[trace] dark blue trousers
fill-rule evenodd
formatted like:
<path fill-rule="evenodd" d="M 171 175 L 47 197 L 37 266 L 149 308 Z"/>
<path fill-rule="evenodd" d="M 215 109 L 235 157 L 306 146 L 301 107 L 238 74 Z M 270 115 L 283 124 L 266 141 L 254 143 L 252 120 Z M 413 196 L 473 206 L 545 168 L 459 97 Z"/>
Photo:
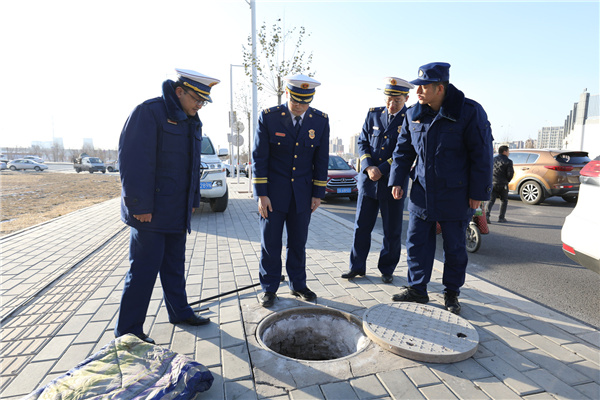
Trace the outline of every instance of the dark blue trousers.
<path fill-rule="evenodd" d="M 407 243 L 408 284 L 423 294 L 427 294 L 427 285 L 430 281 L 434 262 L 436 245 L 436 222 L 424 220 L 411 213 L 407 234 Z M 466 230 L 469 220 L 465 219 L 464 221 L 439 221 L 442 231 L 444 255 L 443 285 L 449 290 L 459 293 L 460 289 L 464 283 L 468 259 L 466 248 Z"/>
<path fill-rule="evenodd" d="M 276 293 L 281 282 L 282 262 L 281 256 L 283 228 L 285 224 L 287 235 L 286 270 L 289 280 L 289 285 L 292 290 L 302 290 L 306 288 L 306 243 L 311 215 L 311 211 L 297 213 L 293 199 L 288 212 L 274 211 L 270 212 L 267 219 L 260 217 L 261 241 L 260 273 L 259 277 L 262 288 L 264 292 Z"/>
<path fill-rule="evenodd" d="M 378 213 L 381 212 L 382 221 L 384 236 L 383 242 L 378 262 L 378 268 L 381 274 L 393 274 L 397 265 L 400 260 L 401 248 L 401 240 L 404 204 L 405 195 L 401 200 L 380 200 L 366 196 L 360 191 L 358 196 L 354 230 L 353 243 L 350 255 L 350 270 L 362 273 L 366 272 L 366 260 L 370 251 L 371 239 L 371 234 L 377 220 Z M 407 187 L 406 183 L 403 188 Z"/>
<path fill-rule="evenodd" d="M 140 230 L 130 227 L 130 247 L 129 252 L 130 268 L 125 278 L 119 313 L 114 332 L 117 337 L 128 333 L 139 334 L 143 333 L 143 326 L 156 279 L 159 273 L 169 320 L 173 322 L 178 322 L 195 315 L 188 303 L 185 287 L 185 253 L 186 233 L 169 234 Z"/>

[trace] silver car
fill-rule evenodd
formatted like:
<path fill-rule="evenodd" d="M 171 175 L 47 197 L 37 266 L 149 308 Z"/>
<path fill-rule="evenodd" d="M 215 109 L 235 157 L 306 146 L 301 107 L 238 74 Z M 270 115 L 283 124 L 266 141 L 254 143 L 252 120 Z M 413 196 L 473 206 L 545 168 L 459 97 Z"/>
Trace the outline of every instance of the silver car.
<path fill-rule="evenodd" d="M 32 169 L 36 171 L 40 171 L 48 169 L 48 166 L 28 159 L 16 159 L 8 163 L 8 168 L 13 171 L 20 170 Z"/>

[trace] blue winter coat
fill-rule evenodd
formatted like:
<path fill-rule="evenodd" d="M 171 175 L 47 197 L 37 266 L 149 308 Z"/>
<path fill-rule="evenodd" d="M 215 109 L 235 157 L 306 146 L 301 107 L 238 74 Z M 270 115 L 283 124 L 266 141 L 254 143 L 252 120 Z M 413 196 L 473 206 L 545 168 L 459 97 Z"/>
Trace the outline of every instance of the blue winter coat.
<path fill-rule="evenodd" d="M 300 131 L 297 137 L 290 112 L 285 104 L 264 110 L 260 115 L 254 143 L 253 158 L 253 180 L 255 196 L 269 196 L 273 210 L 288 212 L 293 195 L 298 213 L 310 210 L 312 197 L 323 198 L 326 189 L 329 154 L 329 121 L 327 115 L 316 109 L 309 107 L 303 118 Z"/>
<path fill-rule="evenodd" d="M 173 81 L 167 80 L 162 84 L 163 96 L 148 100 L 136 107 L 127 120 L 121 134 L 119 145 L 119 161 L 122 186 L 121 207 L 121 219 L 127 224 L 138 229 L 169 233 L 182 233 L 186 230 L 191 231 L 190 221 L 192 208 L 199 206 L 199 175 L 202 133 L 201 129 L 202 125 L 198 115 L 189 118 L 182 109 L 178 98 L 175 93 Z M 132 215 L 152 213 L 152 222 L 141 223 Z"/>
<path fill-rule="evenodd" d="M 478 103 L 465 97 L 463 93 L 450 83 L 440 111 L 436 113 L 427 105 L 417 104 L 409 108 L 394 152 L 392 168 L 390 176 L 390 186 L 401 186 L 408 173 L 414 181 L 410 194 L 409 211 L 421 218 L 432 221 L 461 220 L 473 214 L 469 206 L 469 199 L 485 201 L 489 200 L 492 186 L 492 167 L 493 153 L 491 128 L 484 110 Z"/>
<path fill-rule="evenodd" d="M 386 107 L 379 107 L 375 108 L 371 108 L 367 115 L 360 135 L 358 141 L 358 145 L 360 161 L 360 172 L 357 176 L 359 190 L 369 197 L 382 200 L 393 200 L 391 190 L 388 186 L 389 175 L 392 162 L 392 155 L 395 148 L 407 108 L 405 107 L 396 114 L 393 120 L 389 124 L 389 114 Z M 377 181 L 372 181 L 368 176 L 365 170 L 370 166 L 374 166 L 378 167 L 383 176 Z"/>

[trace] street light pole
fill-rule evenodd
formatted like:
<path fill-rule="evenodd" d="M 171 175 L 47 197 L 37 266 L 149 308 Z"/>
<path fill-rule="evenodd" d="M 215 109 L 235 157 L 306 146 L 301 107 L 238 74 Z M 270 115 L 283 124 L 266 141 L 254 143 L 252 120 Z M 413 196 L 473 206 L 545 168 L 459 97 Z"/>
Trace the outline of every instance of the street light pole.
<path fill-rule="evenodd" d="M 252 134 L 256 132 L 258 115 L 257 104 L 257 72 L 256 63 L 253 61 L 252 68 Z M 252 24 L 251 22 L 252 34 L 252 59 L 256 61 L 256 7 L 255 0 L 251 0 L 251 16 Z M 249 175 L 248 173 L 249 185 L 248 192 L 252 195 L 252 168 L 249 168 Z M 249 162 L 251 162 L 250 156 L 251 152 L 252 142 L 249 140 L 248 146 L 249 158 Z M 249 139 L 251 134 L 249 131 Z"/>
<path fill-rule="evenodd" d="M 233 139 L 234 141 L 233 133 L 233 129 L 235 121 L 233 119 L 233 90 L 232 67 L 243 67 L 243 65 L 236 65 L 230 64 L 230 121 L 231 129 L 232 151 L 233 149 Z M 239 145 L 238 148 L 238 156 L 236 162 L 237 180 L 238 185 L 239 183 L 239 177 L 240 173 L 239 164 Z M 237 139 L 236 144 L 237 146 Z"/>

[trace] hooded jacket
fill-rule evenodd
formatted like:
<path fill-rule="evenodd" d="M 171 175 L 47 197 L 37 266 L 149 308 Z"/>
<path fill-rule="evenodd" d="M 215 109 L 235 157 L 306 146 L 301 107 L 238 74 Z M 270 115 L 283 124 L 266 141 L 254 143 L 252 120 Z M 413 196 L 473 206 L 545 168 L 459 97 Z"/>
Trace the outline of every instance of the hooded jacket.
<path fill-rule="evenodd" d="M 190 223 L 192 208 L 200 206 L 199 178 L 202 131 L 202 124 L 198 116 L 189 117 L 183 110 L 175 91 L 174 81 L 167 80 L 162 85 L 163 95 L 146 101 L 135 108 L 127 120 L 121 134 L 119 144 L 119 161 L 122 186 L 121 207 L 121 218 L 126 224 L 141 230 L 147 230 L 168 233 L 177 233 L 192 232 Z M 133 215 L 152 213 L 152 221 L 143 223 L 138 221 Z"/>
<path fill-rule="evenodd" d="M 447 92 L 439 112 L 435 112 L 427 105 L 418 103 L 409 108 L 393 156 L 393 162 L 389 181 L 391 186 L 401 186 L 408 173 L 413 180 L 408 210 L 419 217 L 431 221 L 460 220 L 470 217 L 473 211 L 469 207 L 469 199 L 485 201 L 489 200 L 492 186 L 492 159 L 493 153 L 491 128 L 484 110 L 478 103 L 465 97 L 463 93 L 450 83 Z"/>

